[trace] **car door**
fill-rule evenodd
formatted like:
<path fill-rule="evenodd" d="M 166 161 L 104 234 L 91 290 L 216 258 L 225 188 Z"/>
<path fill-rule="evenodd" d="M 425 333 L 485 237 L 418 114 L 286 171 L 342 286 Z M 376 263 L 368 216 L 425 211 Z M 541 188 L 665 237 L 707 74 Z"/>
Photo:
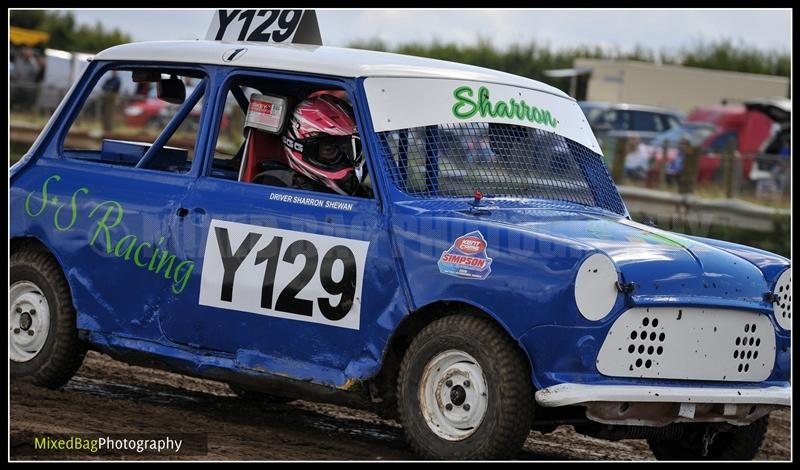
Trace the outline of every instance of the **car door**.
<path fill-rule="evenodd" d="M 386 218 L 377 199 L 347 196 L 256 184 L 223 177 L 225 172 L 214 163 L 197 181 L 182 206 L 182 219 L 177 234 L 181 241 L 181 253 L 198 264 L 189 282 L 188 293 L 161 321 L 163 331 L 173 341 L 235 355 L 237 367 L 341 386 L 351 377 L 377 370 L 383 345 L 405 310 L 387 232 Z M 241 122 L 241 117 L 231 117 L 231 122 Z"/>
<path fill-rule="evenodd" d="M 21 205 L 15 203 L 12 211 L 15 222 L 50 247 L 63 265 L 78 315 L 78 329 L 130 337 L 154 339 L 161 336 L 155 317 L 170 298 L 181 296 L 180 279 L 190 266 L 174 255 L 173 221 L 174 213 L 193 180 L 191 153 L 198 139 L 197 132 L 182 131 L 181 111 L 176 111 L 170 124 L 164 129 L 136 129 L 134 135 L 126 136 L 130 129 L 123 123 L 122 114 L 126 102 L 124 96 L 103 95 L 103 106 L 113 99 L 112 114 L 95 113 L 99 93 L 91 93 L 114 74 L 131 81 L 130 68 L 123 64 L 95 63 L 85 79 L 87 83 L 74 108 L 58 118 L 63 130 L 49 142 L 31 168 L 26 168 L 15 186 L 25 189 Z M 200 101 L 201 92 L 184 102 L 187 111 Z M 181 70 L 162 65 L 159 69 L 181 74 Z M 144 155 L 151 155 L 150 164 L 144 164 Z M 186 144 L 180 148 L 169 144 Z"/>

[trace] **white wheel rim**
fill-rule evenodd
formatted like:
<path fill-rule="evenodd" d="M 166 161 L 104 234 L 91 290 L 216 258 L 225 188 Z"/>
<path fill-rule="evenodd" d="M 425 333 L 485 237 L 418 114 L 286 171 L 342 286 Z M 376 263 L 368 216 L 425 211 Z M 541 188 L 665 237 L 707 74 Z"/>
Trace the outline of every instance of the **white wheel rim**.
<path fill-rule="evenodd" d="M 34 283 L 27 281 L 17 281 L 10 287 L 9 296 L 9 358 L 15 362 L 27 362 L 34 358 L 43 348 L 49 332 L 50 320 L 50 314 L 48 302 L 41 290 Z"/>
<path fill-rule="evenodd" d="M 476 432 L 484 418 L 488 405 L 488 389 L 483 371 L 479 364 L 471 355 L 459 350 L 448 350 L 439 354 L 429 361 L 424 370 L 419 387 L 419 400 L 423 417 L 431 430 L 438 436 L 449 441 L 461 441 Z"/>

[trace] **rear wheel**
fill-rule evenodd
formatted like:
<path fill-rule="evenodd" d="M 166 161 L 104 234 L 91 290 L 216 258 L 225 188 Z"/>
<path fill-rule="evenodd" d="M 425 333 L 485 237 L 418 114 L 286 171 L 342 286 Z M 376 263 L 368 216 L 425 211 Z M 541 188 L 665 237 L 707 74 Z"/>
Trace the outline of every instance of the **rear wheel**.
<path fill-rule="evenodd" d="M 509 459 L 518 453 L 530 431 L 533 402 L 533 393 L 528 362 L 517 346 L 498 325 L 487 319 L 470 315 L 453 315 L 436 320 L 422 330 L 414 339 L 405 354 L 398 377 L 398 411 L 407 439 L 417 453 L 427 458 L 452 460 L 473 459 Z"/>
<path fill-rule="evenodd" d="M 714 433 L 714 429 L 706 425 L 692 425 L 680 440 L 648 440 L 648 444 L 657 460 L 742 460 L 746 461 L 753 460 L 759 449 L 765 437 L 768 425 L 768 414 L 747 426 L 735 427 L 728 431 Z M 704 456 L 704 441 L 708 442 Z"/>
<path fill-rule="evenodd" d="M 58 263 L 49 253 L 38 251 L 20 251 L 11 255 L 9 298 L 9 357 L 12 378 L 28 380 L 38 385 L 54 389 L 64 385 L 74 374 L 81 365 L 86 349 L 78 337 L 76 326 L 76 313 L 73 306 L 69 288 Z"/>

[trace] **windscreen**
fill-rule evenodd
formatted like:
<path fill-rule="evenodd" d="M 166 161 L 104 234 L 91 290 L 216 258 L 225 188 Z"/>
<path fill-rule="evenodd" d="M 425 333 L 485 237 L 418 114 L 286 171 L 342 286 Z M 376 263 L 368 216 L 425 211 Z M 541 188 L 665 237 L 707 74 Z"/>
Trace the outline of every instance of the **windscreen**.
<path fill-rule="evenodd" d="M 624 205 L 600 155 L 580 144 L 556 133 L 530 127 L 508 124 L 477 122 L 461 122 L 385 131 L 377 133 L 388 172 L 399 189 L 414 197 L 472 197 L 477 190 L 488 197 L 512 197 L 562 201 L 606 209 L 619 214 L 625 214 Z"/>

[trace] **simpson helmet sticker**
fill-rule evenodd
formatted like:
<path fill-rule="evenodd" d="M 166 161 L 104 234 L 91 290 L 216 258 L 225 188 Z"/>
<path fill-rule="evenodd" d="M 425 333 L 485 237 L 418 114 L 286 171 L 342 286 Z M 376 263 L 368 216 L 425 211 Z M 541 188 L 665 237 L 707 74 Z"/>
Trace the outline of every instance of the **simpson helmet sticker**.
<path fill-rule="evenodd" d="M 491 272 L 490 266 L 492 261 L 486 254 L 487 243 L 480 231 L 474 231 L 457 238 L 449 249 L 443 252 L 438 262 L 438 266 L 441 273 L 465 279 L 472 279 L 485 280 Z"/>

